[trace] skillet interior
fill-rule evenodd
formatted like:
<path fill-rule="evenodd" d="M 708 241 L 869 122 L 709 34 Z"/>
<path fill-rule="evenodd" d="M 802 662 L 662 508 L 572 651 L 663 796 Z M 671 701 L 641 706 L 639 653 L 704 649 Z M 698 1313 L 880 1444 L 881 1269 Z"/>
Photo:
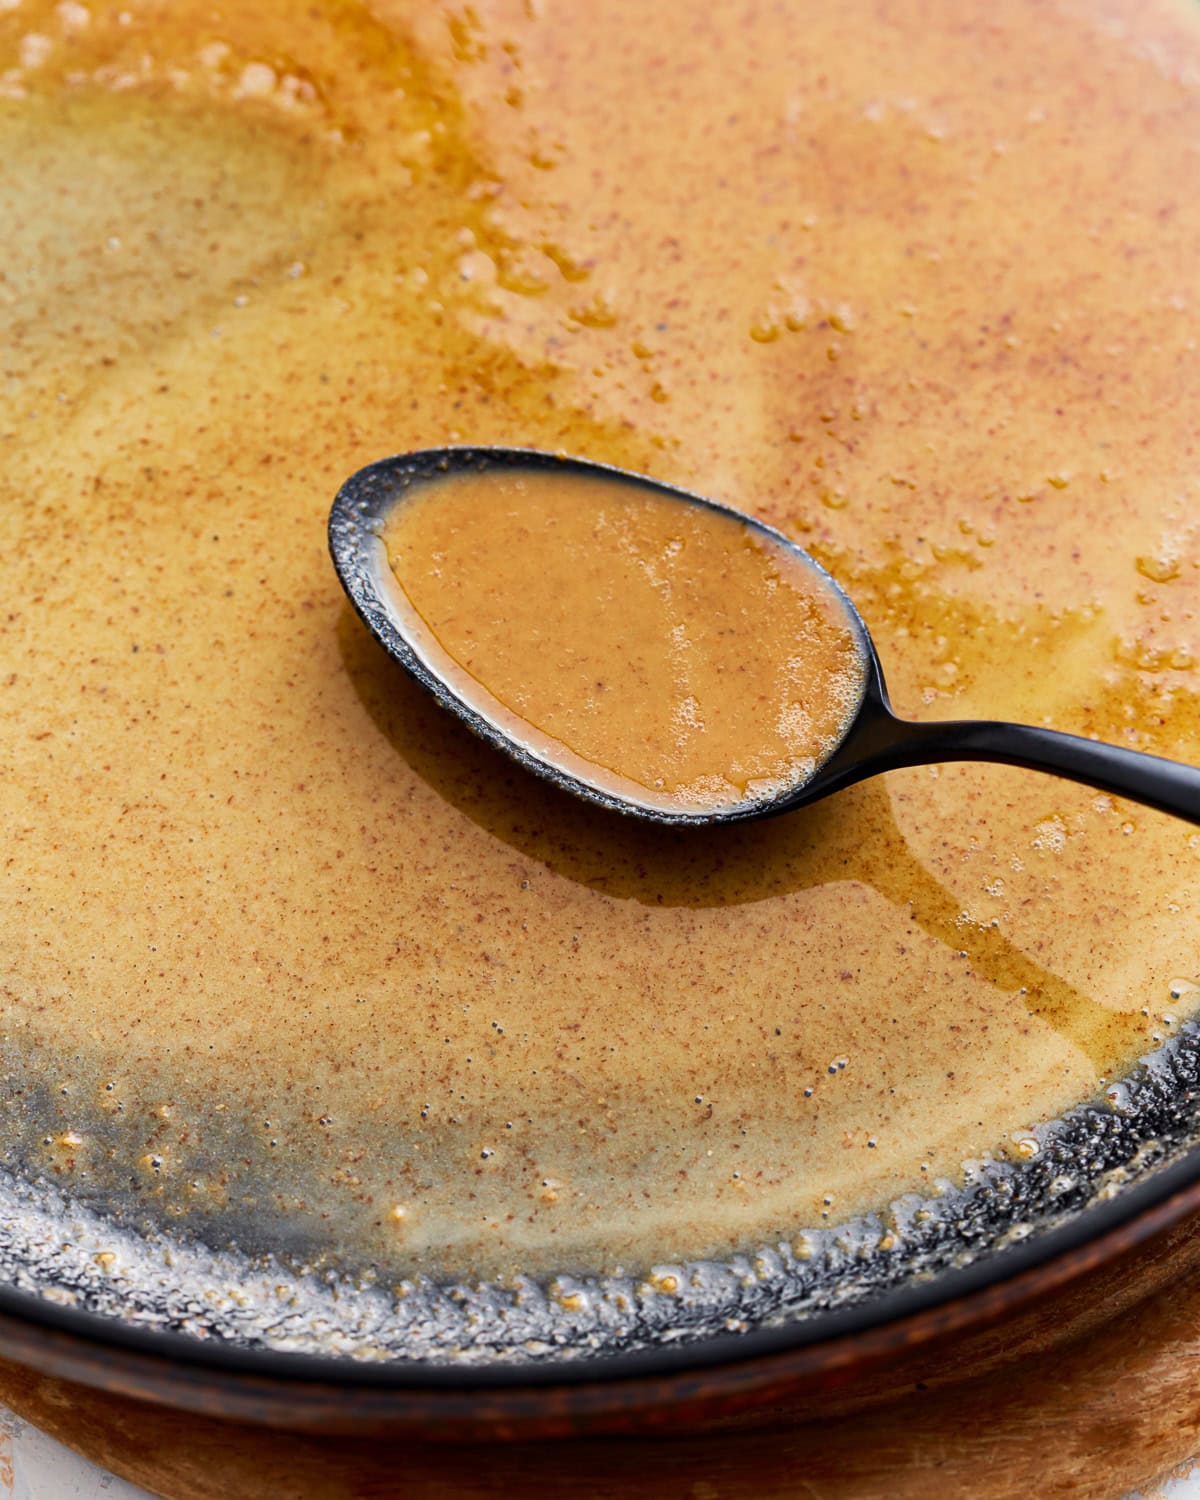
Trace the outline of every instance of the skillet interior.
<path fill-rule="evenodd" d="M 1126 1082 L 1112 1086 L 1108 1103 L 1076 1109 L 1058 1124 L 1027 1127 L 1020 1132 L 1019 1149 L 1007 1159 L 983 1160 L 967 1168 L 965 1190 L 955 1181 L 955 1163 L 949 1164 L 940 1194 L 914 1190 L 885 1213 L 842 1220 L 836 1211 L 823 1221 L 809 1204 L 793 1222 L 817 1226 L 772 1237 L 734 1257 L 656 1264 L 647 1256 L 634 1272 L 599 1278 L 578 1272 L 579 1260 L 569 1257 L 559 1263 L 576 1265 L 576 1274 L 555 1274 L 553 1264 L 517 1280 L 472 1277 L 470 1285 L 434 1271 L 426 1277 L 376 1273 L 371 1258 L 325 1254 L 311 1235 L 289 1253 L 265 1234 L 259 1242 L 252 1215 L 214 1210 L 200 1228 L 172 1221 L 172 1212 L 143 1212 L 148 1192 L 133 1193 L 114 1223 L 112 1182 L 130 1163 L 117 1152 L 110 1177 L 98 1169 L 90 1182 L 82 1171 L 72 1182 L 59 1158 L 73 1149 L 71 1122 L 64 1115 L 52 1068 L 32 1079 L 24 1055 L 14 1043 L 10 1056 L 15 1072 L 8 1092 L 11 1156 L 17 1172 L 6 1189 L 10 1202 L 3 1233 L 4 1268 L 15 1307 L 30 1292 L 69 1314 L 80 1311 L 162 1332 L 175 1331 L 250 1349 L 290 1351 L 314 1358 L 347 1355 L 374 1362 L 395 1360 L 554 1367 L 580 1362 L 580 1356 L 657 1356 L 664 1346 L 687 1345 L 690 1351 L 679 1358 L 705 1358 L 701 1348 L 723 1352 L 722 1335 L 762 1330 L 782 1340 L 824 1337 L 834 1325 L 826 1321 L 853 1307 L 865 1319 L 890 1317 L 904 1304 L 891 1297 L 951 1296 L 955 1272 L 974 1262 L 973 1276 L 1000 1276 L 1020 1257 L 1047 1254 L 1062 1241 L 1053 1236 L 1087 1234 L 1093 1224 L 1134 1210 L 1138 1185 L 1147 1197 L 1164 1192 L 1177 1180 L 1172 1172 L 1191 1173 L 1191 1159 L 1172 1165 L 1190 1146 L 1190 1114 L 1195 1077 L 1193 1033 L 1186 1025 L 1142 1070 Z M 1136 709 L 1161 712 L 1153 742 L 1166 750 L 1192 741 L 1195 702 L 1193 668 L 1153 655 L 1166 649 L 1147 636 L 1133 641 L 1134 664 L 1123 661 L 1120 690 L 1131 692 Z M 651 464 L 675 462 L 661 457 L 677 441 L 667 424 L 629 439 L 609 415 L 602 421 L 589 409 L 589 431 L 596 442 L 609 445 L 603 455 L 630 461 L 624 446 L 644 443 Z M 839 495 L 836 486 L 802 503 L 789 496 L 803 514 L 822 517 L 817 528 L 829 553 L 842 546 L 844 564 L 856 567 L 854 546 L 838 542 Z M 397 419 L 393 409 L 373 413 L 370 433 L 362 439 L 341 432 L 322 454 L 317 477 L 323 485 L 333 467 L 344 473 L 358 442 L 371 443 Z M 269 246 L 269 270 L 281 280 L 303 282 L 307 269 L 292 259 L 292 236 L 318 243 L 320 226 L 289 221 L 287 232 Z M 85 406 L 92 428 L 74 428 L 70 438 L 83 449 L 106 420 L 119 422 L 120 395 L 105 387 L 98 393 L 62 392 Z M 264 78 L 252 69 L 262 60 L 248 51 L 232 72 L 219 59 L 208 70 L 218 76 L 211 89 L 250 93 Z M 580 303 L 567 317 L 582 339 L 599 338 L 610 324 L 601 287 L 592 302 Z M 488 328 L 477 308 L 470 312 L 470 335 L 456 353 L 469 367 L 477 367 Z M 260 184 L 260 191 L 277 190 L 282 200 L 298 199 L 316 215 L 316 190 L 311 181 Z M 843 311 L 819 308 L 811 329 L 827 342 L 835 332 L 848 339 L 849 319 Z M 236 175 L 229 140 L 219 137 L 208 146 L 215 181 Z M 128 129 L 135 137 L 152 117 L 161 76 L 147 85 L 150 108 L 142 98 L 130 109 Z M 1126 1056 L 1151 1041 L 1152 1021 L 1142 1027 L 1135 1004 L 1122 1037 Z M 1170 557 L 1144 554 L 1143 584 L 1152 591 L 1174 583 L 1174 577 L 1154 579 L 1153 573 L 1170 574 Z M 195 352 L 196 328 L 191 325 L 171 332 L 178 341 L 166 358 L 185 366 Z M 330 81 L 306 82 L 301 69 L 291 75 L 299 108 L 322 95 Z M 679 429 L 697 436 L 702 399 L 679 388 L 673 399 L 692 412 Z M 1089 1070 L 1075 1059 L 1076 1071 L 1061 1090 L 1073 1098 L 1089 1090 L 1099 1068 Z M 695 458 L 730 470 L 732 445 L 727 434 Z M 755 323 L 746 346 L 773 350 L 783 337 L 781 329 Z M 900 671 L 910 693 L 919 685 L 921 668 L 913 665 L 929 643 L 921 641 Z M 1178 971 L 1188 971 L 1196 955 L 1186 935 L 1187 911 L 1173 914 L 1185 932 Z M 22 500 L 38 492 L 45 475 L 35 468 L 17 480 Z M 904 562 L 891 580 L 885 567 L 873 573 L 882 600 L 891 582 L 903 583 Z M 575 270 L 561 252 L 564 299 L 574 299 Z M 950 620 L 985 631 L 989 621 L 965 608 Z M 212 1123 L 211 1156 L 237 1145 Z M 1086 633 L 1081 616 L 1069 621 L 1058 645 L 1067 650 L 1073 632 Z M 803 324 L 806 316 L 781 303 L 772 316 L 787 326 L 789 315 Z M 840 347 L 838 359 L 829 358 L 837 339 L 817 352 L 831 368 L 849 357 Z M 201 469 L 214 461 L 239 461 L 234 454 L 201 453 Z M 1170 672 L 1173 698 L 1165 707 L 1160 701 L 1164 673 Z M 1014 516 L 1018 505 L 1036 505 L 1035 496 L 1005 497 Z M 1053 499 L 1065 475 L 1056 470 L 1043 498 Z M 364 122 L 350 119 L 333 125 L 351 137 Z M 671 404 L 648 394 L 645 409 L 671 410 Z M 355 25 L 375 39 L 364 50 L 382 44 L 362 16 Z M 274 128 L 256 115 L 253 130 L 266 138 Z M 430 361 L 430 382 L 445 374 L 445 362 Z M 1146 1010 L 1166 1004 L 1160 993 L 1146 994 Z M 203 502 L 198 490 L 175 496 L 193 506 Z M 1016 1122 L 1030 1118 L 1021 1100 L 1011 1107 Z M 327 308 L 338 293 L 323 285 L 318 296 Z M 31 57 L 39 51 L 21 38 L 43 33 L 24 30 L 18 40 Z M 72 102 L 88 127 L 90 102 Z M 953 556 L 936 558 L 938 565 L 969 568 Z M 279 416 L 278 407 L 253 420 L 268 424 Z M 119 483 L 129 485 L 132 469 L 117 467 Z M 199 49 L 212 45 L 208 34 L 189 39 Z M 205 370 L 200 386 L 219 380 L 214 368 Z M 950 1109 L 955 1100 L 948 1098 L 932 1100 L 934 1108 Z M 501 421 L 512 421 L 520 401 L 515 398 Z M 1181 1012 L 1190 1004 L 1182 992 L 1172 1007 Z M 944 535 L 937 541 L 942 554 L 954 552 Z M 1120 846 L 1120 836 L 1114 826 L 1107 850 Z M 538 369 L 536 379 L 553 383 L 553 373 Z M 514 246 L 490 244 L 498 258 Z M 1029 971 L 1028 961 L 1012 985 L 1014 991 Z M 61 50 L 85 45 L 63 37 Z M 436 81 L 424 80 L 426 94 L 433 96 Z M 1110 809 L 1102 816 L 1113 824 L 1120 815 Z M 196 317 L 206 319 L 212 310 L 206 302 Z M 283 62 L 270 64 L 277 79 L 283 72 Z M 984 951 L 991 940 L 971 933 Z M 481 220 L 470 233 L 480 239 L 484 228 Z M 296 167 L 290 156 L 280 178 Z M 982 931 L 990 917 L 972 919 Z M 1014 555 L 1031 542 L 1013 542 Z M 63 1182 L 71 1182 L 70 1196 L 59 1191 Z M 139 330 L 147 340 L 161 330 Z M 1053 635 L 1050 624 L 1039 616 L 1041 626 Z M 464 75 L 464 93 L 470 94 L 470 79 Z M 980 1140 L 981 1154 L 994 1143 Z M 1079 1027 L 1068 1040 L 1080 1043 Z M 1108 1056 L 1102 1041 L 1095 1055 Z M 184 378 L 183 372 L 176 367 L 171 378 Z M 370 404 L 361 391 L 353 399 Z M 1118 909 L 1126 894 L 1120 893 L 1114 903 Z M 934 508 L 948 506 L 942 495 Z M 404 170 L 418 171 L 415 159 Z M 823 394 L 808 390 L 806 400 Z M 544 159 L 556 154 L 549 144 Z M 822 423 L 819 411 L 807 413 Z M 1166 596 L 1155 594 L 1157 608 Z M 349 385 L 338 395 L 349 398 Z M 162 427 L 150 429 L 161 439 Z M 887 105 L 903 115 L 901 105 Z M 36 96 L 36 81 L 27 84 Z"/>

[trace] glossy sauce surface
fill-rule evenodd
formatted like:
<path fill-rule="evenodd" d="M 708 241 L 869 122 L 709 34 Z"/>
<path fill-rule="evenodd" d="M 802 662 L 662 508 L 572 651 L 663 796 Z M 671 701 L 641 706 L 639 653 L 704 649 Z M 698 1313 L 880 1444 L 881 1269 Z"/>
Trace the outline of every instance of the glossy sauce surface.
<path fill-rule="evenodd" d="M 325 552 L 324 518 L 345 475 L 387 452 L 490 441 L 581 453 L 742 504 L 803 543 L 855 598 L 885 659 L 899 713 L 1041 721 L 1188 760 L 1200 754 L 1198 482 L 1200 27 L 1185 4 L 897 4 L 656 6 L 527 4 L 49 5 L 28 1 L 0 12 L 4 351 L 0 528 L 1 1132 L 8 1160 L 135 1216 L 243 1244 L 453 1275 L 632 1265 L 728 1250 L 921 1190 L 985 1153 L 1031 1154 L 1039 1125 L 1104 1086 L 1197 1005 L 1200 843 L 1192 828 L 1052 779 L 985 765 L 897 772 L 785 820 L 690 835 L 616 824 L 507 765 L 413 688 L 350 614 Z"/>
<path fill-rule="evenodd" d="M 434 480 L 393 506 L 381 536 L 406 609 L 405 632 L 427 665 L 466 703 L 509 737 L 591 786 L 645 806 L 702 813 L 767 798 L 804 784 L 840 742 L 862 697 L 866 661 L 847 606 L 827 575 L 777 539 L 715 509 L 616 479 L 494 466 Z"/>

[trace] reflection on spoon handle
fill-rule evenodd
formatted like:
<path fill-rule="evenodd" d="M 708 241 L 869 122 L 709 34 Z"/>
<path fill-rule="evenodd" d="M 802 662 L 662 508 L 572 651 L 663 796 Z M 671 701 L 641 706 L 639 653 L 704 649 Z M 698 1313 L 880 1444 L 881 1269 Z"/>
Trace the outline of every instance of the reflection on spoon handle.
<path fill-rule="evenodd" d="M 976 721 L 908 722 L 886 713 L 872 721 L 854 748 L 866 775 L 903 766 L 960 760 L 991 761 L 1051 773 L 1140 803 L 1200 824 L 1200 768 L 1048 729 L 1003 722 Z"/>

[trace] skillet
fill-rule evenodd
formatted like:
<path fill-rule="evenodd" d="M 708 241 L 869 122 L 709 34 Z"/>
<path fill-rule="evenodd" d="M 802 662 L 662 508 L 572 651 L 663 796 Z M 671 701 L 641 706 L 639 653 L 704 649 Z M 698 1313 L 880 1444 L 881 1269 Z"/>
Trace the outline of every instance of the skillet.
<path fill-rule="evenodd" d="M 65 1340 L 102 1354 L 118 1379 L 130 1379 L 135 1357 L 161 1357 L 179 1377 L 174 1394 L 216 1369 L 252 1388 L 255 1380 L 335 1383 L 346 1390 L 558 1389 L 600 1381 L 611 1387 L 673 1370 L 725 1367 L 891 1329 L 938 1306 L 991 1306 L 983 1294 L 1040 1266 L 1063 1265 L 1098 1237 L 1155 1225 L 1184 1210 L 1198 1171 L 1191 1118 L 1196 1082 L 1196 1035 L 1187 1026 L 1099 1104 L 1083 1106 L 1037 1134 L 1037 1152 L 1029 1162 L 981 1162 L 968 1170 L 965 1189 L 901 1200 L 886 1217 L 800 1230 L 786 1242 L 765 1244 L 728 1261 L 659 1265 L 635 1277 L 520 1278 L 516 1284 L 464 1285 L 415 1280 L 399 1289 L 373 1284 L 369 1271 L 300 1264 L 110 1219 L 94 1205 L 69 1199 L 45 1176 L 18 1163 L 4 1183 L 0 1299 L 11 1339 L 32 1362 L 58 1359 Z M 107 1378 L 95 1359 L 90 1379 Z"/>

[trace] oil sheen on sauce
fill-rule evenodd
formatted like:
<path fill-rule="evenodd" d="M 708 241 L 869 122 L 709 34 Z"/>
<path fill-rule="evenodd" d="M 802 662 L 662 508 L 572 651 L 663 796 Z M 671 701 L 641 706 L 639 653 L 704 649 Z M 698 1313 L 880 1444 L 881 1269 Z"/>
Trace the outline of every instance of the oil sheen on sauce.
<path fill-rule="evenodd" d="M 462 442 L 579 453 L 746 506 L 811 552 L 848 590 L 878 643 L 899 714 L 1043 722 L 1186 760 L 1200 757 L 1200 354 L 1197 10 L 1175 0 L 739 4 L 622 0 L 600 7 L 474 2 L 22 4 L 0 8 L 4 362 L 0 527 L 0 1145 L 9 1164 L 134 1218 L 255 1248 L 454 1276 L 642 1266 L 751 1245 L 959 1178 L 964 1160 L 1031 1151 L 1037 1127 L 1110 1083 L 1197 1008 L 1200 840 L 1191 827 L 1045 776 L 971 764 L 897 771 L 781 820 L 671 831 L 614 818 L 512 767 L 408 681 L 352 615 L 328 561 L 324 522 L 344 476 L 383 454 Z"/>
<path fill-rule="evenodd" d="M 410 616 L 408 632 L 426 662 L 461 700 L 510 737 L 589 785 L 646 806 L 699 813 L 761 800 L 806 782 L 840 742 L 862 697 L 865 657 L 846 604 L 832 582 L 800 553 L 727 513 L 614 478 L 493 467 L 433 480 L 394 506 L 383 527 L 383 544 Z"/>

